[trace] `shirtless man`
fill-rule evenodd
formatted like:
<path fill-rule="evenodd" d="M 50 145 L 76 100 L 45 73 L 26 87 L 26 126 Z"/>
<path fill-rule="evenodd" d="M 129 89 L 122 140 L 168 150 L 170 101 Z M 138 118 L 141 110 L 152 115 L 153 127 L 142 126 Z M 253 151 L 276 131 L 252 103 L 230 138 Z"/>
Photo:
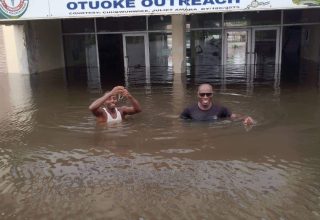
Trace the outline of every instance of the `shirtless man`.
<path fill-rule="evenodd" d="M 106 123 L 118 122 L 122 121 L 125 117 L 126 115 L 130 115 L 135 114 L 141 112 L 141 107 L 138 101 L 122 86 L 117 86 L 112 89 L 112 90 L 107 92 L 101 97 L 94 101 L 89 107 L 89 109 L 97 119 L 98 122 L 108 122 Z M 130 101 L 132 106 L 128 106 L 116 107 L 117 101 L 118 103 L 117 96 L 121 95 L 126 98 Z"/>
<path fill-rule="evenodd" d="M 180 117 L 184 119 L 191 119 L 199 121 L 211 121 L 219 119 L 225 119 L 229 118 L 234 119 L 238 119 L 243 120 L 244 125 L 251 125 L 255 122 L 254 121 L 251 117 L 247 116 L 241 116 L 234 114 L 233 114 L 225 107 L 218 105 L 214 104 L 212 99 L 213 95 L 213 89 L 211 85 L 209 84 L 201 84 L 198 88 L 198 93 L 197 91 L 198 99 L 198 103 L 197 103 L 186 108 L 184 110 L 181 114 Z"/>

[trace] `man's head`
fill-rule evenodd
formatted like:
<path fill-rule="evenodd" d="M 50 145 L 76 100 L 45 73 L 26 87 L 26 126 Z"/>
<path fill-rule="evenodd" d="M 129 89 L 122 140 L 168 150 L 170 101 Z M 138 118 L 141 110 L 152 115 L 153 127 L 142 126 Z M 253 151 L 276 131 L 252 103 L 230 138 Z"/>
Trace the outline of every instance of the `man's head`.
<path fill-rule="evenodd" d="M 198 88 L 198 93 L 197 91 L 198 99 L 198 104 L 199 108 L 203 110 L 207 110 L 207 109 L 211 108 L 212 104 L 213 89 L 211 85 L 209 84 L 201 84 Z"/>
<path fill-rule="evenodd" d="M 106 107 L 111 110 L 115 109 L 116 105 L 118 101 L 117 97 L 115 95 L 111 95 L 105 102 Z"/>

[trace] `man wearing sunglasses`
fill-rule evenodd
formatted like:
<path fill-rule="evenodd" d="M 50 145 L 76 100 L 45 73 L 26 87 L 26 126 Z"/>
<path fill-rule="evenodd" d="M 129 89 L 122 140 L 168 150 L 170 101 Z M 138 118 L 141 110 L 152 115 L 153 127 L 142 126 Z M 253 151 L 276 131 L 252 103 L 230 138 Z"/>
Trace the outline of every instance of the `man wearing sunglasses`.
<path fill-rule="evenodd" d="M 184 119 L 191 119 L 199 121 L 212 121 L 220 119 L 225 119 L 229 118 L 234 119 L 243 119 L 243 123 L 246 125 L 252 125 L 254 122 L 252 118 L 247 116 L 244 117 L 236 115 L 231 113 L 230 110 L 225 107 L 219 105 L 213 104 L 212 98 L 213 96 L 213 89 L 211 85 L 209 84 L 201 84 L 198 88 L 198 103 L 190 106 L 184 109 L 185 110 L 181 113 L 180 117 Z"/>

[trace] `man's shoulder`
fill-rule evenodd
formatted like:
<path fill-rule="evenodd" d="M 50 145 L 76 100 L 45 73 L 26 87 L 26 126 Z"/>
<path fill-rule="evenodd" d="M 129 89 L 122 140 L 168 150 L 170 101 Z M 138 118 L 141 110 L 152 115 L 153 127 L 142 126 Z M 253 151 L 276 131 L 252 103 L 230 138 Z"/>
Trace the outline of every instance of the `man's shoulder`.
<path fill-rule="evenodd" d="M 218 103 L 219 104 L 214 104 L 212 107 L 212 108 L 217 109 L 222 109 L 220 110 L 225 109 L 229 109 L 223 105 L 222 105 Z"/>
<path fill-rule="evenodd" d="M 197 104 L 194 104 L 190 105 L 184 108 L 183 112 L 180 115 L 181 118 L 186 119 L 191 119 L 192 117 L 192 116 L 196 110 Z"/>
<path fill-rule="evenodd" d="M 104 109 L 106 108 L 102 107 L 99 107 L 94 114 L 98 122 L 105 122 L 107 121 L 107 117 L 108 117 Z"/>
<path fill-rule="evenodd" d="M 90 111 L 92 112 L 94 116 L 99 117 L 103 117 L 104 115 L 104 111 L 102 107 L 101 106 L 93 110 Z"/>
<path fill-rule="evenodd" d="M 191 110 L 198 109 L 198 104 L 197 103 L 193 103 L 193 104 L 188 105 L 185 109 Z"/>
<path fill-rule="evenodd" d="M 218 104 L 212 106 L 212 111 L 216 112 L 220 115 L 222 116 L 220 117 L 230 117 L 232 113 L 230 112 L 232 111 L 228 110 L 230 109 L 222 105 Z"/>

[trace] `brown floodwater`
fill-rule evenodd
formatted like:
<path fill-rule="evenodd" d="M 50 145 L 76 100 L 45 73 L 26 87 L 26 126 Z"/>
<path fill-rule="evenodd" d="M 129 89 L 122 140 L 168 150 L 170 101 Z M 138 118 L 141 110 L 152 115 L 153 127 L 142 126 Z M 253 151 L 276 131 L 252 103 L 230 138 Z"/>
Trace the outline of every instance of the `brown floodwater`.
<path fill-rule="evenodd" d="M 130 117 L 122 123 L 112 125 L 98 124 L 88 110 L 88 105 L 113 85 L 103 82 L 97 85 L 80 76 L 65 77 L 63 70 L 35 75 L 10 76 L 0 73 L 0 219 L 214 219 L 320 219 L 320 93 L 313 80 L 310 84 L 275 82 L 271 80 L 251 82 L 235 77 L 225 84 L 215 83 L 216 92 L 214 100 L 230 108 L 232 112 L 251 115 L 257 122 L 253 127 L 244 127 L 240 121 L 223 121 L 212 123 L 184 122 L 178 116 L 184 107 L 196 101 L 196 86 L 201 80 L 198 76 L 189 77 L 183 85 L 176 83 L 170 75 L 159 83 L 133 83 L 126 86 L 140 102 L 144 112 Z"/>

